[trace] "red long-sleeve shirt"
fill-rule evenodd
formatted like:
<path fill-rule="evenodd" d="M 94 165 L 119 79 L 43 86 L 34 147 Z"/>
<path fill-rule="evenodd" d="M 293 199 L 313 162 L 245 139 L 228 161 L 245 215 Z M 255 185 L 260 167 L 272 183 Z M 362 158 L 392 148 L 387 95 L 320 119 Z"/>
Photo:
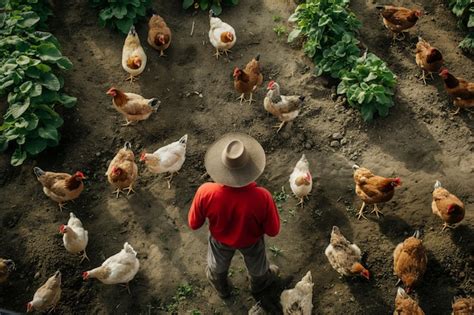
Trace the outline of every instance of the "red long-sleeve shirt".
<path fill-rule="evenodd" d="M 280 221 L 277 209 L 271 195 L 266 189 L 259 187 L 254 182 L 244 187 L 235 188 L 213 183 L 207 183 L 202 185 L 197 191 L 191 206 L 188 216 L 188 222 L 191 229 L 195 230 L 201 227 L 208 217 L 209 223 L 209 229 L 212 236 L 218 241 L 230 247 L 237 248 L 243 248 L 248 247 L 254 244 L 265 234 L 269 236 L 276 236 L 280 228 Z"/>

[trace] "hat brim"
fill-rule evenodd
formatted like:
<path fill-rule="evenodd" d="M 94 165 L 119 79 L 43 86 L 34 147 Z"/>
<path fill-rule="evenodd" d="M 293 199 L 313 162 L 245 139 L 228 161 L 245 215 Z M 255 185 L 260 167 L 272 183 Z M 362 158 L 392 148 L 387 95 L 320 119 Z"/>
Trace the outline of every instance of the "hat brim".
<path fill-rule="evenodd" d="M 227 133 L 211 145 L 205 155 L 205 167 L 210 177 L 217 183 L 232 187 L 243 187 L 256 180 L 263 172 L 266 164 L 265 153 L 261 145 L 254 138 L 242 133 Z M 222 153 L 230 141 L 231 141 L 237 139 L 242 141 L 249 156 L 248 162 L 243 167 L 236 169 L 229 168 L 222 162 Z"/>

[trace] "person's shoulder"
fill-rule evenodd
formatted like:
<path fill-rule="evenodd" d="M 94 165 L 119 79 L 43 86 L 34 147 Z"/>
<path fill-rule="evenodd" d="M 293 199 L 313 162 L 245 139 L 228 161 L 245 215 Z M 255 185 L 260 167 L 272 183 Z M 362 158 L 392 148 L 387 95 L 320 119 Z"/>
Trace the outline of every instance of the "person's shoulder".
<path fill-rule="evenodd" d="M 256 186 L 255 189 L 256 190 L 264 197 L 272 199 L 272 195 L 266 188 L 258 186 Z"/>
<path fill-rule="evenodd" d="M 199 187 L 197 192 L 201 194 L 211 193 L 216 191 L 220 190 L 222 186 L 221 185 L 216 183 L 209 182 L 203 184 Z"/>

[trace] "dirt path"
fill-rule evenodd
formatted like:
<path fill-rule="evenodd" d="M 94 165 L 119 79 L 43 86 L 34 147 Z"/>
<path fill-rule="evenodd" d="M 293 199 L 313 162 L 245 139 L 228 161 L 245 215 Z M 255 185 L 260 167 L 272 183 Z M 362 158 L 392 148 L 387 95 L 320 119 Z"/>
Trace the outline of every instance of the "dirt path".
<path fill-rule="evenodd" d="M 313 273 L 315 314 L 389 314 L 393 309 L 396 279 L 392 274 L 392 252 L 396 244 L 418 229 L 424 230 L 424 242 L 429 252 L 428 272 L 416 295 L 426 314 L 449 314 L 453 296 L 473 294 L 474 221 L 473 214 L 474 156 L 473 115 L 465 112 L 455 116 L 439 79 L 425 87 L 418 79 L 413 53 L 417 33 L 441 49 L 452 72 L 467 79 L 474 80 L 474 62 L 460 53 L 456 46 L 462 37 L 452 16 L 439 0 L 420 0 L 427 14 L 412 33 L 412 39 L 390 46 L 390 37 L 379 20 L 372 1 L 352 0 L 352 7 L 363 23 L 360 41 L 388 63 L 399 79 L 395 106 L 387 118 L 364 125 L 358 113 L 331 99 L 332 90 L 323 79 L 311 77 L 312 66 L 301 51 L 290 47 L 274 33 L 274 17 L 280 16 L 285 20 L 291 12 L 286 0 L 243 0 L 239 6 L 224 11 L 222 18 L 236 28 L 238 40 L 230 59 L 215 60 L 207 37 L 208 19 L 204 12 L 194 17 L 181 10 L 180 1 L 161 1 L 154 6 L 175 33 L 167 58 L 162 58 L 146 44 L 146 27 L 144 22 L 137 29 L 148 57 L 147 69 L 133 87 L 121 80 L 126 77 L 120 65 L 123 36 L 98 27 L 96 13 L 82 0 L 62 3 L 50 27 L 76 67 L 66 76 L 67 91 L 79 99 L 76 109 L 67 112 L 61 145 L 20 168 L 3 172 L 0 191 L 1 241 L 0 256 L 15 260 L 18 270 L 7 285 L 0 287 L 0 307 L 22 312 L 38 286 L 58 268 L 63 272 L 63 296 L 57 314 L 163 314 L 174 311 L 184 315 L 198 309 L 202 314 L 244 314 L 254 303 L 248 290 L 242 259 L 235 256 L 231 279 L 238 290 L 233 298 L 224 303 L 209 289 L 204 274 L 207 231 L 191 232 L 187 226 L 187 211 L 195 190 L 204 181 L 200 177 L 204 172 L 203 159 L 206 147 L 222 134 L 231 131 L 247 132 L 258 139 L 266 150 L 269 165 L 258 183 L 277 193 L 283 185 L 289 191 L 288 176 L 302 153 L 306 154 L 312 166 L 315 184 L 311 199 L 303 210 L 296 208 L 296 200 L 291 197 L 281 206 L 282 230 L 279 237 L 267 240 L 268 244 L 282 250 L 281 255 L 269 258 L 281 267 L 283 277 L 294 276 L 291 286 L 309 270 Z M 141 171 L 135 195 L 115 200 L 104 176 L 108 162 L 125 141 L 131 141 L 136 152 L 155 149 L 178 139 L 185 133 L 189 134 L 188 154 L 183 168 L 168 191 L 165 179 Z M 231 77 L 234 66 L 243 66 L 259 52 L 266 81 L 277 79 L 284 93 L 308 95 L 307 106 L 300 118 L 277 135 L 272 127 L 277 121 L 263 110 L 264 88 L 257 91 L 257 104 L 239 106 Z M 392 201 L 385 205 L 383 218 L 358 221 L 353 214 L 361 202 L 354 196 L 351 165 L 356 162 L 382 175 L 399 175 L 403 182 Z M 340 279 L 329 265 L 323 253 L 334 223 L 367 254 L 366 262 L 373 276 L 371 282 Z M 82 282 L 81 273 L 101 264 L 105 258 L 119 251 L 125 241 L 130 242 L 139 253 L 142 268 L 131 285 L 132 297 L 118 286 L 105 286 L 96 281 Z M 56 172 L 82 170 L 90 178 L 80 199 L 62 213 L 43 194 L 31 171 L 34 164 Z M 105 93 L 112 85 L 148 97 L 158 97 L 162 102 L 158 113 L 145 122 L 132 127 L 120 127 L 122 120 Z M 441 221 L 430 213 L 431 191 L 436 178 L 465 201 L 467 213 L 464 221 L 456 230 L 440 233 Z M 59 224 L 67 222 L 68 211 L 74 211 L 89 231 L 88 262 L 79 265 L 79 259 L 67 254 L 57 233 Z M 339 147 L 330 147 L 333 133 L 341 133 L 346 144 Z M 193 38 L 189 36 L 193 19 L 196 24 Z M 395 3 L 409 5 L 408 0 Z"/>

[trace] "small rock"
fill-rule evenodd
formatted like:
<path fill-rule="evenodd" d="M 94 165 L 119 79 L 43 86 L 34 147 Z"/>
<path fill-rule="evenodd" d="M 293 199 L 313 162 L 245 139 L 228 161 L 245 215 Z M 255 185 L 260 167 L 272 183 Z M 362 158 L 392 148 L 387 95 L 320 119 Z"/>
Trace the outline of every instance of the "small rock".
<path fill-rule="evenodd" d="M 331 142 L 330 145 L 332 147 L 336 147 L 334 148 L 340 147 L 340 145 L 339 141 L 335 140 Z"/>
<path fill-rule="evenodd" d="M 38 279 L 40 276 L 41 275 L 40 272 L 36 272 L 34 276 L 34 279 Z"/>
<path fill-rule="evenodd" d="M 305 143 L 305 148 L 309 150 L 310 148 L 311 150 L 312 145 L 308 142 Z"/>
<path fill-rule="evenodd" d="M 340 142 L 341 145 L 344 145 L 348 143 L 348 140 L 346 138 L 342 138 Z"/>
<path fill-rule="evenodd" d="M 332 139 L 337 140 L 341 140 L 343 137 L 341 133 L 337 132 L 337 133 L 332 134 Z"/>
<path fill-rule="evenodd" d="M 96 155 L 98 157 L 100 157 L 101 153 L 102 152 L 96 152 L 95 156 Z"/>

